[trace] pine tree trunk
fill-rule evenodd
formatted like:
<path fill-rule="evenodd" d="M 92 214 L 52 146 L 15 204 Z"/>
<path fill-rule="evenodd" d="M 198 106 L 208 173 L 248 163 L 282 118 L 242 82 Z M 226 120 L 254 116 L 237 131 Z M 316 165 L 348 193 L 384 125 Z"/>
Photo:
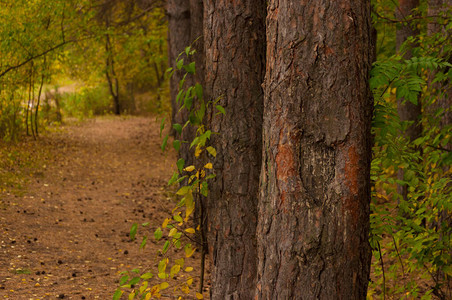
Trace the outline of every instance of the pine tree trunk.
<path fill-rule="evenodd" d="M 410 126 L 409 126 L 404 134 L 408 141 L 412 141 L 420 137 L 422 133 L 422 129 L 420 121 L 421 113 L 421 103 L 415 104 L 402 98 L 397 100 L 397 108 L 400 119 L 403 122 L 410 121 L 414 123 Z M 397 51 L 400 51 L 402 45 L 409 37 L 418 35 L 419 31 L 412 22 L 407 22 L 405 23 L 399 24 L 396 33 L 396 47 Z M 419 0 L 399 0 L 399 6 L 396 10 L 396 18 L 401 21 L 408 19 L 413 14 L 415 9 L 419 6 Z M 399 185 L 397 187 L 397 192 L 402 196 L 404 200 L 407 200 L 408 194 L 408 190 L 406 185 Z M 412 52 L 409 46 L 404 55 L 404 59 L 410 59 L 412 56 Z M 404 173 L 403 169 L 399 169 L 397 175 L 399 180 L 404 180 Z"/>
<path fill-rule="evenodd" d="M 204 4 L 204 31 L 206 58 L 206 96 L 210 99 L 222 98 L 218 104 L 226 108 L 226 116 L 216 115 L 215 107 L 210 113 L 209 125 L 212 131 L 221 133 L 212 137 L 212 144 L 217 150 L 218 155 L 214 163 L 215 180 L 210 186 L 210 193 L 207 201 L 209 253 L 212 265 L 211 288 L 211 299 L 252 299 L 256 278 L 257 259 L 256 244 L 257 204 L 261 159 L 263 95 L 262 84 L 265 66 L 265 14 L 266 0 L 246 0 L 228 1 L 206 0 Z"/>
<path fill-rule="evenodd" d="M 365 299 L 370 270 L 371 250 L 368 242 L 369 228 L 371 138 L 370 134 L 373 100 L 368 84 L 369 73 L 375 54 L 374 36 L 370 18 L 370 1 L 287 1 L 269 0 L 267 21 L 267 67 L 265 81 L 263 144 L 263 159 L 260 188 L 259 221 L 257 230 L 259 263 L 258 270 L 258 281 L 255 299 Z"/>
<path fill-rule="evenodd" d="M 446 83 L 431 83 L 434 89 L 433 93 L 439 91 L 443 92 L 442 94 L 432 106 L 430 109 L 432 111 L 439 109 L 444 109 L 444 114 L 441 119 L 439 124 L 441 128 L 450 124 L 452 124 L 452 87 L 449 81 Z M 429 0 L 428 3 L 429 6 L 428 11 L 428 16 L 436 16 L 441 15 L 445 12 L 452 7 L 452 0 Z M 440 25 L 438 22 L 433 22 L 428 24 L 427 30 L 429 36 L 436 34 L 440 34 L 444 36 L 450 36 L 451 34 L 450 28 L 448 33 L 444 25 Z M 447 53 L 439 53 L 440 58 L 441 57 L 447 56 Z M 452 145 L 447 145 L 447 148 L 450 152 L 452 149 Z M 450 63 L 452 62 L 452 58 L 448 57 Z M 430 82 L 432 81 L 434 76 L 431 76 Z"/>
<path fill-rule="evenodd" d="M 190 36 L 191 29 L 190 24 L 190 0 L 168 0 L 167 3 L 168 27 L 168 56 L 169 66 L 175 69 L 176 67 L 176 59 L 181 52 L 191 43 Z M 183 124 L 186 119 L 184 116 L 178 113 L 180 106 L 176 103 L 176 99 L 179 89 L 179 82 L 182 78 L 183 74 L 180 72 L 175 72 L 170 81 L 170 94 L 172 110 L 171 121 L 172 124 L 176 123 Z M 172 132 L 173 136 L 175 133 L 173 130 Z"/>

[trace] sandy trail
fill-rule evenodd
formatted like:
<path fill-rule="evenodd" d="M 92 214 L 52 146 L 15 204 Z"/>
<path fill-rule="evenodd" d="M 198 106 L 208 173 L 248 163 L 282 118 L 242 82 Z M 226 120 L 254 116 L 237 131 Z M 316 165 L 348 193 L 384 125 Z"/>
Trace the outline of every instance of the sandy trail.
<path fill-rule="evenodd" d="M 145 253 L 139 250 L 138 241 L 131 241 L 128 235 L 132 223 L 151 222 L 153 229 L 160 224 L 172 207 L 164 187 L 171 176 L 174 153 L 162 154 L 160 148 L 159 125 L 154 119 L 130 117 L 126 118 L 107 117 L 91 120 L 79 126 L 69 126 L 59 133 L 52 134 L 38 141 L 35 147 L 48 147 L 50 154 L 44 169 L 36 171 L 24 195 L 18 196 L 2 194 L 0 213 L 0 298 L 13 299 L 111 299 L 121 271 L 139 266 L 152 266 L 155 262 L 155 243 L 149 242 Z"/>

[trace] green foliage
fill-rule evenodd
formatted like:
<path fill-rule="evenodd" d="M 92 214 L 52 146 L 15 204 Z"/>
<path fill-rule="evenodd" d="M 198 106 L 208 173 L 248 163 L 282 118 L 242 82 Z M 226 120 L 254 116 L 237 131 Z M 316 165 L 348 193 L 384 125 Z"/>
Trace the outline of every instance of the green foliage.
<path fill-rule="evenodd" d="M 451 45 L 444 38 L 437 35 L 426 35 L 426 19 L 418 18 L 416 25 L 420 30 L 420 34 L 409 39 L 402 47 L 402 52 L 410 49 L 414 55 L 409 59 L 403 59 L 400 54 L 394 54 L 395 21 L 388 24 L 388 20 L 395 20 L 394 14 L 396 1 L 374 1 L 376 28 L 387 37 L 379 37 L 378 59 L 371 73 L 370 84 L 375 96 L 375 106 L 372 132 L 375 138 L 371 171 L 371 178 L 374 184 L 372 188 L 371 219 L 371 234 L 370 241 L 374 256 L 372 267 L 374 280 L 369 286 L 368 297 L 372 298 L 374 294 L 382 294 L 399 299 L 410 299 L 415 298 L 430 299 L 434 296 L 444 300 L 452 292 L 448 283 L 452 277 L 451 266 L 452 203 L 450 197 L 452 187 L 451 178 L 451 124 L 443 124 L 442 120 L 446 111 L 436 104 L 444 99 L 445 88 L 449 85 L 452 78 L 450 59 L 452 52 Z M 422 115 L 418 121 L 423 130 L 421 137 L 411 141 L 403 134 L 414 122 L 401 122 L 397 110 L 397 100 L 408 101 L 422 106 Z M 397 185 L 407 187 L 407 194 L 404 198 L 397 190 Z M 424 15 L 427 7 L 421 4 L 417 13 Z M 403 178 L 398 178 L 397 174 L 399 170 L 403 170 Z M 438 19 L 439 24 L 445 20 Z"/>
<path fill-rule="evenodd" d="M 92 88 L 84 87 L 73 93 L 66 93 L 61 95 L 61 107 L 65 116 L 81 119 L 94 116 L 107 114 L 112 112 L 111 96 L 106 85 L 100 85 Z"/>
<path fill-rule="evenodd" d="M 61 115 L 56 116 L 50 105 L 42 109 L 43 94 L 39 97 L 43 85 L 56 85 L 60 77 L 69 78 L 85 84 L 86 88 L 75 95 L 67 96 L 64 108 L 67 115 L 81 118 L 87 116 L 100 114 L 111 110 L 113 95 L 118 94 L 123 112 L 134 112 L 138 110 L 157 112 L 161 113 L 168 110 L 168 94 L 165 90 L 164 70 L 166 69 L 166 24 L 164 20 L 164 11 L 162 7 L 144 8 L 126 1 L 59 0 L 53 1 L 39 0 L 29 1 L 19 0 L 1 4 L 0 17 L 0 139 L 9 140 L 17 139 L 24 131 L 29 135 L 37 136 L 40 128 L 49 123 L 61 122 Z M 107 88 L 107 74 L 115 86 L 111 90 Z M 105 42 L 109 39 L 108 48 Z"/>
<path fill-rule="evenodd" d="M 145 270 L 141 276 L 134 276 L 129 272 L 124 273 L 120 280 L 120 285 L 113 298 L 118 300 L 127 288 L 129 299 L 145 299 L 160 298 L 163 290 L 171 287 L 176 294 L 185 295 L 191 294 L 198 299 L 203 299 L 202 293 L 194 292 L 192 288 L 194 277 L 189 275 L 194 271 L 193 267 L 187 265 L 187 258 L 191 257 L 199 246 L 204 254 L 204 225 L 201 220 L 197 228 L 193 228 L 191 218 L 195 209 L 195 205 L 201 205 L 202 197 L 206 197 L 208 193 L 208 182 L 216 176 L 212 173 L 213 166 L 210 161 L 216 157 L 217 152 L 213 147 L 208 145 L 212 132 L 207 129 L 204 121 L 206 109 L 211 105 L 215 105 L 218 111 L 224 114 L 224 109 L 215 103 L 219 101 L 205 101 L 201 84 L 185 87 L 186 76 L 192 76 L 195 72 L 195 62 L 184 63 L 183 55 L 187 61 L 195 52 L 188 46 L 177 58 L 177 69 L 186 71 L 180 83 L 180 91 L 176 100 L 181 107 L 179 112 L 185 109 L 189 117 L 185 124 L 172 124 L 174 129 L 179 137 L 187 126 L 196 128 L 196 135 L 192 141 L 180 140 L 174 140 L 172 144 L 175 150 L 179 151 L 182 143 L 189 143 L 196 161 L 194 165 L 186 166 L 184 159 L 180 158 L 176 164 L 176 169 L 168 183 L 169 186 L 179 186 L 174 195 L 179 201 L 172 211 L 172 215 L 164 220 L 160 227 L 155 230 L 153 234 L 155 241 L 165 242 L 159 252 L 160 257 L 157 265 L 157 269 L 153 271 Z M 162 152 L 166 149 L 170 135 L 164 135 L 162 146 Z M 138 225 L 134 224 L 131 229 L 130 235 L 133 240 L 137 233 Z M 145 235 L 140 246 L 144 248 L 149 237 Z M 179 279 L 178 274 L 182 272 L 189 276 L 185 279 Z M 159 281 L 151 287 L 149 282 L 152 278 Z M 164 120 L 161 121 L 161 134 L 164 128 Z M 183 250 L 178 252 L 171 252 L 170 249 Z M 172 73 L 176 71 L 169 68 L 168 72 Z M 195 237 L 197 232 L 202 238 Z M 144 228 L 150 224 L 142 224 Z"/>

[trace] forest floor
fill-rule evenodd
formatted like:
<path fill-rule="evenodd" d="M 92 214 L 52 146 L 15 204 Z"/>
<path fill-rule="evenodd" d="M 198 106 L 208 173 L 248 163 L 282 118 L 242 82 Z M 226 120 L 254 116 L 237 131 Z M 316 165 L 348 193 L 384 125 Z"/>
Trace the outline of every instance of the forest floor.
<path fill-rule="evenodd" d="M 33 156 L 33 147 L 45 154 L 40 156 L 39 170 L 31 167 L 27 170 L 28 181 L 23 187 L 0 190 L 0 298 L 13 299 L 110 299 L 118 285 L 121 271 L 149 267 L 153 268 L 160 259 L 157 254 L 162 245 L 150 240 L 144 250 L 138 249 L 142 239 L 131 241 L 129 234 L 132 224 L 150 222 L 150 235 L 168 217 L 175 204 L 166 185 L 172 173 L 175 157 L 174 152 L 162 153 L 160 147 L 159 124 L 154 118 L 134 117 L 104 117 L 89 120 L 80 124 L 68 125 L 35 141 L 31 140 L 23 142 L 23 147 L 32 147 L 30 152 Z M 190 262 L 197 270 L 200 255 L 196 252 Z M 175 298 L 163 293 L 163 298 Z"/>

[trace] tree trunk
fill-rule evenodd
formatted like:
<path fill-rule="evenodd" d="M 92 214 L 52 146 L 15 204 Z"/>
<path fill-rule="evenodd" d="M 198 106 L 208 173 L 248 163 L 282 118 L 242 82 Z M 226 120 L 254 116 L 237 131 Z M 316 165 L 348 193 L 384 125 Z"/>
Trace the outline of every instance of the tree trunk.
<path fill-rule="evenodd" d="M 434 93 L 441 91 L 442 93 L 430 109 L 431 112 L 435 111 L 440 108 L 444 109 L 444 114 L 440 121 L 440 129 L 452 123 L 452 87 L 449 81 L 445 83 L 430 83 L 434 89 Z M 445 12 L 452 7 L 452 0 L 429 0 L 428 4 L 429 6 L 428 11 L 428 15 L 432 16 L 436 16 L 440 15 Z M 446 36 L 450 36 L 450 30 L 448 34 L 445 25 L 441 25 L 437 22 L 429 23 L 427 28 L 429 36 L 436 34 L 440 34 Z M 452 61 L 452 57 L 447 57 L 448 53 L 438 53 L 438 56 L 448 58 L 450 64 Z M 452 145 L 447 145 L 448 151 L 452 150 Z M 430 81 L 432 81 L 434 77 L 434 74 L 432 74 Z"/>
<path fill-rule="evenodd" d="M 205 0 L 204 5 L 204 33 L 206 57 L 206 99 L 216 99 L 220 96 L 219 104 L 225 108 L 226 116 L 218 115 L 214 107 L 210 112 L 210 129 L 221 134 L 212 136 L 211 144 L 217 149 L 218 154 L 214 164 L 215 180 L 210 186 L 210 192 L 207 202 L 208 234 L 209 254 L 213 265 L 211 279 L 211 299 L 252 299 L 256 279 L 257 257 L 256 245 L 257 203 L 261 157 L 261 145 L 263 98 L 262 83 L 265 66 L 265 14 L 266 0 L 247 0 L 227 1 Z"/>
<path fill-rule="evenodd" d="M 440 108 L 444 113 L 442 114 L 438 125 L 440 130 L 444 130 L 444 128 L 452 123 L 452 87 L 449 80 L 433 83 L 436 72 L 430 75 L 429 82 L 433 95 L 437 95 L 434 103 L 430 104 L 426 109 L 432 118 Z M 433 276 L 437 281 L 444 284 L 437 289 L 434 289 L 433 294 L 437 296 L 441 299 L 452 299 L 452 277 L 446 274 L 443 267 L 440 267 Z M 440 209 L 437 218 L 434 222 L 440 233 L 439 239 L 443 241 L 445 233 L 447 237 L 447 228 L 452 228 L 452 221 L 450 217 L 450 210 L 444 209 Z M 428 0 L 428 15 L 433 16 L 439 16 L 446 12 L 452 5 L 452 0 Z M 432 36 L 437 35 L 450 37 L 451 31 L 446 30 L 446 26 L 438 23 L 440 19 L 436 18 L 434 23 L 427 24 L 427 35 Z M 439 53 L 436 53 L 437 57 L 444 57 L 449 59 L 449 63 L 452 63 L 452 58 L 449 53 L 441 51 L 445 47 L 441 47 Z M 451 166 L 443 166 L 443 174 L 447 174 Z M 452 145 L 449 143 L 443 147 L 448 151 L 452 151 Z M 452 255 L 452 250 L 450 250 L 448 255 Z"/>
<path fill-rule="evenodd" d="M 421 136 L 422 132 L 422 127 L 420 121 L 421 113 L 421 103 L 415 104 L 402 98 L 397 100 L 397 108 L 400 119 L 403 122 L 409 121 L 414 123 L 408 127 L 404 135 L 408 141 L 413 141 Z M 396 47 L 397 51 L 400 51 L 403 44 L 409 37 L 418 35 L 419 31 L 412 22 L 406 22 L 399 25 L 396 32 Z M 398 20 L 402 21 L 408 18 L 419 5 L 419 0 L 399 0 L 399 6 L 396 10 L 396 16 Z M 408 186 L 397 184 L 397 192 L 402 196 L 404 200 L 407 200 L 408 194 Z M 409 46 L 404 55 L 404 59 L 410 59 L 412 56 L 412 52 Z M 404 173 L 403 169 L 398 169 L 398 173 L 397 175 L 399 180 L 404 180 Z"/>
<path fill-rule="evenodd" d="M 176 59 L 181 52 L 191 43 L 191 38 L 190 34 L 191 30 L 190 23 L 190 0 L 168 0 L 167 3 L 168 27 L 168 54 L 169 66 L 175 69 L 176 67 Z M 176 99 L 179 89 L 179 81 L 183 78 L 181 72 L 175 72 L 173 76 L 170 79 L 170 92 L 172 111 L 171 120 L 172 124 L 178 123 L 181 124 L 185 123 L 186 119 L 182 115 L 178 113 L 180 106 L 176 103 Z M 172 135 L 175 135 L 175 131 L 172 131 Z"/>
<path fill-rule="evenodd" d="M 192 45 L 196 52 L 193 58 L 195 63 L 196 71 L 193 79 L 195 83 L 199 83 L 204 89 L 205 85 L 205 56 L 203 30 L 203 0 L 190 0 L 191 30 L 191 35 Z M 203 226 L 203 230 L 198 237 L 200 242 L 203 246 L 202 259 L 205 259 L 206 241 L 206 235 L 207 230 L 205 216 L 207 215 L 202 210 L 206 207 L 206 203 L 197 202 L 195 206 L 194 215 L 195 228 L 199 225 Z M 181 155 L 184 159 L 187 165 L 193 165 L 193 149 L 191 152 L 189 148 L 190 143 L 185 143 L 181 145 L 182 151 Z M 185 140 L 192 141 L 196 134 L 196 128 L 189 126 L 184 129 L 183 138 Z M 205 197 L 200 197 L 200 201 L 205 201 Z M 198 165 L 203 162 L 197 161 Z M 197 103 L 193 104 L 197 107 Z"/>
<path fill-rule="evenodd" d="M 371 252 L 368 241 L 369 226 L 371 141 L 372 95 L 368 85 L 369 73 L 374 57 L 375 44 L 370 14 L 370 1 L 287 1 L 269 0 L 267 21 L 267 65 L 265 87 L 263 141 L 263 159 L 260 188 L 259 221 L 257 231 L 259 264 L 257 289 L 255 299 L 365 299 L 370 270 Z"/>

